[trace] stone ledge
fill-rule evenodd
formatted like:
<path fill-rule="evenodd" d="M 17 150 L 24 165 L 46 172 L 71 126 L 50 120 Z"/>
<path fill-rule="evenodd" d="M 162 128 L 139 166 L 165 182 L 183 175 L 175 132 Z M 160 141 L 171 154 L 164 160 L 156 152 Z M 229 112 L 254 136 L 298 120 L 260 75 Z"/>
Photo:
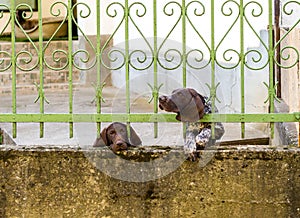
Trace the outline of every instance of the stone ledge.
<path fill-rule="evenodd" d="M 124 181 L 110 177 L 97 167 L 97 160 L 107 163 L 117 174 L 126 171 L 126 165 L 122 164 L 124 159 L 116 156 L 107 149 L 85 149 L 66 147 L 41 147 L 31 146 L 26 148 L 15 146 L 0 146 L 0 213 L 1 217 L 100 217 L 162 217 L 167 215 L 171 217 L 300 217 L 300 150 L 296 148 L 264 146 L 235 146 L 221 147 L 211 150 L 203 151 L 201 155 L 213 154 L 212 159 L 204 166 L 200 166 L 198 162 L 182 161 L 178 168 L 163 177 L 148 182 L 132 182 Z M 179 148 L 147 147 L 142 149 L 135 149 L 119 154 L 135 163 L 143 160 L 151 164 L 158 158 L 170 153 L 179 158 L 183 151 Z M 156 172 L 159 174 L 172 165 L 172 158 L 164 160 L 163 164 L 156 167 Z M 139 173 L 148 176 L 146 170 Z M 132 178 L 138 175 L 129 173 Z M 139 159 L 143 153 L 145 159 Z"/>

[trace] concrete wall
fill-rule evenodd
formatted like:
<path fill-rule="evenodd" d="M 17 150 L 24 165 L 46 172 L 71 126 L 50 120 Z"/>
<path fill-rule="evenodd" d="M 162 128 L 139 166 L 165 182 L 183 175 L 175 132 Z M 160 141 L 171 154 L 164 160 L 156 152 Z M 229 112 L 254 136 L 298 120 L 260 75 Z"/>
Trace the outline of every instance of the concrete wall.
<path fill-rule="evenodd" d="M 299 61 L 299 54 L 298 54 L 290 49 L 288 49 L 288 52 L 285 52 L 284 55 L 290 55 L 290 58 L 282 64 L 289 64 L 294 63 L 295 60 L 298 60 L 296 65 L 292 68 L 288 69 L 282 69 L 282 73 L 281 77 L 282 83 L 282 97 L 284 101 L 288 104 L 289 108 L 289 112 L 295 112 L 300 111 L 300 84 Z M 300 35 L 299 23 L 295 26 L 299 19 L 300 8 L 297 2 L 290 1 L 286 0 L 282 0 L 281 3 L 281 37 L 285 35 L 290 28 L 295 27 L 286 37 L 282 44 L 282 48 L 287 45 L 293 46 L 299 53 L 300 45 L 299 41 Z M 296 128 L 298 132 L 299 137 L 299 123 L 295 123 L 293 128 Z"/>
<path fill-rule="evenodd" d="M 295 50 L 291 49 L 282 50 L 283 57 L 290 57 L 285 61 L 281 60 L 281 64 L 285 67 L 290 66 L 294 66 L 287 69 L 281 67 L 281 80 L 282 86 L 281 90 L 282 98 L 289 106 L 289 112 L 295 112 L 299 111 L 300 107 L 299 88 L 299 68 L 298 64 L 299 60 L 299 54 L 297 54 Z M 285 37 L 281 45 L 281 50 L 288 46 L 291 46 L 299 52 L 300 46 L 300 41 L 299 43 L 300 35 L 300 28 L 293 29 L 286 37 L 287 30 L 281 29 L 281 37 Z"/>
<path fill-rule="evenodd" d="M 282 40 L 283 39 L 280 45 L 282 54 L 281 63 L 282 67 L 281 68 L 281 103 L 276 103 L 276 112 L 287 113 L 297 112 L 300 111 L 300 89 L 299 84 L 300 84 L 299 61 L 299 56 L 300 42 L 299 43 L 300 35 L 300 31 L 299 26 L 287 34 L 287 29 L 282 28 L 280 32 Z M 277 129 L 277 133 L 275 139 L 275 143 L 282 144 L 292 144 L 297 145 L 299 142 L 299 123 L 279 123 L 276 125 Z M 284 15 L 282 23 L 284 25 L 291 25 L 290 21 L 293 19 L 288 19 Z M 288 58 L 285 61 L 284 58 Z"/>
<path fill-rule="evenodd" d="M 114 169 L 116 174 L 121 174 L 125 169 L 121 162 L 125 158 L 129 161 L 137 163 L 157 159 L 171 152 L 157 149 L 155 151 L 130 151 L 123 154 L 122 158 L 118 158 L 107 150 L 87 150 L 57 149 L 30 147 L 26 148 L 10 147 L 0 147 L 0 217 L 7 217 L 225 217 L 300 217 L 300 160 L 299 149 L 256 147 L 225 148 L 208 152 L 215 152 L 211 161 L 203 167 L 197 162 L 184 161 L 178 168 L 169 174 L 156 180 L 145 182 L 127 182 L 110 177 L 97 168 L 97 161 L 108 164 Z M 165 170 L 172 162 L 165 159 L 165 163 L 157 168 L 157 173 Z M 179 150 L 171 150 L 172 155 L 178 155 Z M 138 175 L 129 173 L 132 178 Z M 147 175 L 146 171 L 142 172 Z"/>

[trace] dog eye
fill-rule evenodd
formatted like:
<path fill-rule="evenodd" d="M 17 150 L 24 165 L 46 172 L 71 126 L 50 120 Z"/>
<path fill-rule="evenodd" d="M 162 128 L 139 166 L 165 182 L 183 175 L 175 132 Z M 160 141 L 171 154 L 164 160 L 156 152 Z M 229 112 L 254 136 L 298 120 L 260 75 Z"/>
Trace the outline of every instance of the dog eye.
<path fill-rule="evenodd" d="M 110 131 L 109 134 L 112 135 L 116 134 L 116 132 L 114 131 Z"/>

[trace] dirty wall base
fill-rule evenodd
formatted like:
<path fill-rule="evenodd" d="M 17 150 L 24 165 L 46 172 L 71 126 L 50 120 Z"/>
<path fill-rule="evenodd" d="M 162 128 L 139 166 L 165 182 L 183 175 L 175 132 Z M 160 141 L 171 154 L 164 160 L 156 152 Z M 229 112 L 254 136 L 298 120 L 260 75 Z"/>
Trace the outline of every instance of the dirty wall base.
<path fill-rule="evenodd" d="M 184 161 L 177 170 L 159 179 L 146 182 L 128 182 L 115 179 L 102 172 L 86 157 L 86 153 L 105 156 L 110 159 L 109 150 L 89 150 L 33 147 L 29 148 L 23 148 L 15 146 L 1 146 L 0 151 L 0 217 L 271 217 L 300 217 L 300 152 L 297 148 L 277 147 L 247 146 L 243 147 L 239 146 L 223 148 L 214 151 L 214 158 L 205 166 L 200 168 L 198 162 Z M 148 151 L 144 152 L 145 161 L 151 161 L 151 157 L 158 158 L 163 152 L 158 155 L 147 155 Z M 136 155 L 141 158 L 139 152 L 132 153 L 130 151 L 123 155 L 132 158 Z M 116 160 L 116 170 L 123 169 Z M 175 154 L 182 151 L 174 150 Z M 143 161 L 138 158 L 133 161 Z"/>

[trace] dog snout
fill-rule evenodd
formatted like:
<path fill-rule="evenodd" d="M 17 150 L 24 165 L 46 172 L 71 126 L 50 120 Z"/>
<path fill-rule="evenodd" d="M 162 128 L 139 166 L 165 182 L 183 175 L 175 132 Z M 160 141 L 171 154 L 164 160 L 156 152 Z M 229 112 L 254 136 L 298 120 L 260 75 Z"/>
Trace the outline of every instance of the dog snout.
<path fill-rule="evenodd" d="M 115 144 L 116 150 L 121 151 L 122 150 L 126 150 L 128 147 L 126 142 L 121 140 L 118 140 L 118 142 L 117 140 Z"/>
<path fill-rule="evenodd" d="M 167 96 L 160 96 L 159 99 L 160 102 L 164 102 L 167 101 Z"/>
<path fill-rule="evenodd" d="M 123 150 L 127 150 L 128 147 L 126 142 L 120 141 L 119 141 L 115 142 L 116 143 L 110 145 L 110 146 L 114 153 L 115 152 L 121 151 Z"/>
<path fill-rule="evenodd" d="M 118 147 L 123 147 L 126 143 L 122 141 L 117 141 L 116 144 Z"/>
<path fill-rule="evenodd" d="M 159 99 L 159 108 L 162 110 L 164 110 L 165 105 L 167 101 L 167 96 L 160 96 Z"/>

